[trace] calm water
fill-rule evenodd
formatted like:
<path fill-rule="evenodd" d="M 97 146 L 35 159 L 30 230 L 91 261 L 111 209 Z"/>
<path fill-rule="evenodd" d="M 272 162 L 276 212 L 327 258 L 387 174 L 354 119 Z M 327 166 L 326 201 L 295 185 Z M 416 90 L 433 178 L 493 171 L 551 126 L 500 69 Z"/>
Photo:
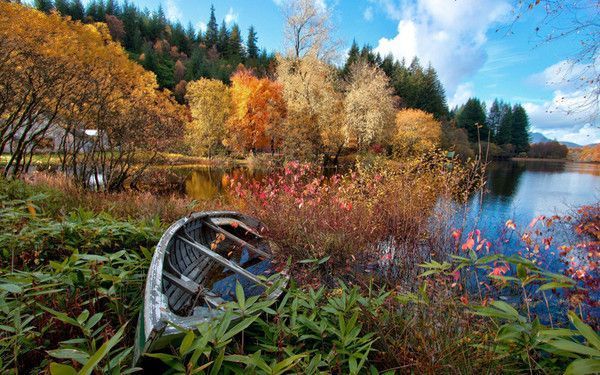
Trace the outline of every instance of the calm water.
<path fill-rule="evenodd" d="M 525 226 L 535 217 L 541 215 L 566 214 L 571 213 L 579 206 L 600 201 L 600 165 L 594 164 L 542 161 L 507 161 L 493 163 L 488 170 L 487 187 L 482 200 L 480 195 L 476 194 L 471 198 L 469 220 L 493 237 L 503 226 L 508 219 L 514 220 L 518 225 Z"/>
<path fill-rule="evenodd" d="M 472 196 L 469 208 L 471 218 L 479 216 L 478 225 L 492 230 L 496 224 L 501 225 L 509 219 L 526 224 L 537 215 L 566 214 L 579 206 L 600 201 L 600 164 L 593 164 L 541 161 L 505 161 L 492 163 L 488 170 L 488 180 L 482 203 L 479 194 Z M 247 177 L 260 177 L 264 174 L 260 171 L 237 168 L 224 169 L 218 168 L 197 168 L 190 171 L 185 181 L 185 193 L 190 197 L 201 200 L 210 199 L 222 193 L 227 182 L 226 175 L 243 175 Z"/>

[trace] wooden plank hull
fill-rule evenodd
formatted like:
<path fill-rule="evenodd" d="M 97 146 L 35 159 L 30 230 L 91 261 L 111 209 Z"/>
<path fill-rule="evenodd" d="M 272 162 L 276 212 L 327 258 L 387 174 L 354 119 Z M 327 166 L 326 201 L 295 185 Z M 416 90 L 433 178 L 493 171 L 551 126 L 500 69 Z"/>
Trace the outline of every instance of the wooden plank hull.
<path fill-rule="evenodd" d="M 182 334 L 175 326 L 193 330 L 199 323 L 208 321 L 223 314 L 222 304 L 235 299 L 235 287 L 238 282 L 243 286 L 246 296 L 266 294 L 267 286 L 265 278 L 277 273 L 272 262 L 276 249 L 276 245 L 261 235 L 265 229 L 262 223 L 256 219 L 233 211 L 212 211 L 195 213 L 172 224 L 163 235 L 156 248 L 148 273 L 144 295 L 144 305 L 138 322 L 134 358 L 136 364 L 143 353 L 159 350 Z M 272 289 L 264 298 L 276 298 L 282 293 L 282 288 L 287 282 L 286 272 L 281 272 L 284 281 L 279 288 Z"/>

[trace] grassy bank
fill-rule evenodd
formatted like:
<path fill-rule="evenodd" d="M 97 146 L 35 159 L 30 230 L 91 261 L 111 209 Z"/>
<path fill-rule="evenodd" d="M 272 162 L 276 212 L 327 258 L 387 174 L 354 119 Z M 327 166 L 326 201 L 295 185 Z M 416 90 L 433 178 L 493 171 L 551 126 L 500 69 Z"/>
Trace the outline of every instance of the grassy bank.
<path fill-rule="evenodd" d="M 557 275 L 540 268 L 534 258 L 496 255 L 480 232 L 458 233 L 440 225 L 434 231 L 422 219 L 434 207 L 431 203 L 443 193 L 460 200 L 460 193 L 471 179 L 469 168 L 448 171 L 432 159 L 425 165 L 422 160 L 395 169 L 372 160 L 356 171 L 324 183 L 309 165 L 294 164 L 260 182 L 232 179 L 229 202 L 193 202 L 174 196 L 158 197 L 141 193 L 98 194 L 80 190 L 62 177 L 39 175 L 26 181 L 0 181 L 1 266 L 0 291 L 0 364 L 3 372 L 68 374 L 80 369 L 84 373 L 124 373 L 129 371 L 134 329 L 153 245 L 169 223 L 193 210 L 227 207 L 255 214 L 270 224 L 270 235 L 282 246 L 281 258 L 293 260 L 292 284 L 281 300 L 265 302 L 239 295 L 222 318 L 204 325 L 155 359 L 173 373 L 321 373 L 531 373 L 584 373 L 585 369 L 596 371 L 600 360 L 599 337 L 581 318 L 588 318 L 590 295 L 598 281 L 594 269 L 573 269 L 573 274 Z M 589 208 L 567 224 L 576 226 L 580 244 L 592 254 L 590 260 L 597 263 L 598 208 Z M 540 230 L 541 236 L 519 232 L 532 252 L 547 240 L 543 232 L 549 223 L 543 218 L 532 231 Z M 396 244 L 393 253 L 373 245 L 391 237 Z M 562 311 L 546 308 L 555 297 L 563 300 Z M 518 231 L 508 222 L 507 231 Z M 552 218 L 555 226 L 562 219 Z"/>

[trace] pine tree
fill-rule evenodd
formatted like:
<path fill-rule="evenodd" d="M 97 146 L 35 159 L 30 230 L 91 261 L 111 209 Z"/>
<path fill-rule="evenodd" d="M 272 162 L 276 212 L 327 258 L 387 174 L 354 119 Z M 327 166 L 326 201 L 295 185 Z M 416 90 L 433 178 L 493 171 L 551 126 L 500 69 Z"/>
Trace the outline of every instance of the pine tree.
<path fill-rule="evenodd" d="M 225 21 L 222 21 L 221 26 L 218 33 L 217 44 L 217 49 L 219 53 L 223 56 L 230 57 L 226 55 L 228 51 L 227 52 L 227 48 L 229 37 L 229 32 L 226 24 Z"/>
<path fill-rule="evenodd" d="M 60 14 L 64 16 L 68 16 L 69 14 L 69 1 L 67 0 L 55 0 L 54 4 L 55 8 Z"/>
<path fill-rule="evenodd" d="M 214 5 L 211 5 L 210 17 L 209 21 L 207 25 L 207 29 L 205 34 L 206 44 L 207 49 L 209 49 L 217 44 L 218 38 L 218 25 L 216 20 L 215 13 Z"/>
<path fill-rule="evenodd" d="M 430 64 L 420 81 L 421 87 L 417 87 L 418 93 L 414 107 L 434 115 L 437 119 L 441 119 L 447 117 L 448 111 L 445 95 L 445 91 L 441 83 L 438 78 L 437 73 Z"/>
<path fill-rule="evenodd" d="M 519 104 L 518 104 L 513 107 L 513 117 L 511 133 L 511 143 L 515 146 L 515 150 L 517 153 L 526 152 L 529 150 L 529 121 L 528 116 L 525 109 Z"/>
<path fill-rule="evenodd" d="M 75 20 L 83 20 L 84 18 L 84 13 L 85 13 L 83 4 L 82 4 L 81 0 L 72 0 L 71 4 L 70 5 L 70 10 L 69 15 Z"/>
<path fill-rule="evenodd" d="M 476 98 L 470 98 L 466 103 L 459 111 L 457 117 L 457 126 L 466 129 L 467 131 L 470 142 L 476 142 L 479 140 L 486 140 L 488 135 L 488 128 L 486 124 L 486 116 L 484 106 L 480 100 Z"/>
<path fill-rule="evenodd" d="M 176 46 L 179 50 L 181 52 L 188 54 L 190 53 L 189 48 L 188 40 L 184 29 L 180 22 L 176 22 L 171 28 L 171 35 L 170 42 L 171 46 Z"/>
<path fill-rule="evenodd" d="M 135 6 L 131 4 L 126 2 L 125 4 L 124 2 L 121 18 L 123 22 L 125 32 L 125 36 L 123 42 L 124 45 L 127 50 L 135 52 L 139 52 L 142 46 L 142 39 L 141 32 L 139 28 L 138 17 L 138 12 Z"/>
<path fill-rule="evenodd" d="M 380 67 L 386 74 L 390 79 L 393 79 L 394 71 L 395 67 L 394 66 L 395 62 L 392 54 L 390 53 L 383 59 L 381 65 L 380 63 Z"/>
<path fill-rule="evenodd" d="M 203 72 L 204 64 L 205 57 L 201 49 L 197 48 L 193 50 L 193 51 L 191 56 L 186 65 L 186 75 L 185 77 L 188 82 L 194 81 L 198 79 L 203 76 Z"/>
<path fill-rule="evenodd" d="M 349 76 L 350 71 L 350 67 L 360 59 L 361 53 L 360 55 L 360 50 L 357 43 L 355 39 L 354 39 L 350 49 L 348 52 L 348 55 L 344 66 L 342 71 L 342 75 L 345 77 Z"/>
<path fill-rule="evenodd" d="M 119 16 L 120 13 L 118 5 L 114 0 L 107 0 L 106 4 L 105 5 L 105 13 L 108 14 L 116 16 Z"/>
<path fill-rule="evenodd" d="M 192 48 L 192 44 L 194 44 L 197 40 L 197 36 L 194 27 L 191 22 L 188 22 L 188 24 L 185 32 L 187 40 L 188 40 L 189 46 L 190 52 Z"/>
<path fill-rule="evenodd" d="M 234 24 L 229 35 L 227 46 L 227 54 L 229 57 L 239 61 L 244 57 L 243 43 L 241 39 L 240 30 L 237 24 Z"/>
<path fill-rule="evenodd" d="M 487 118 L 487 124 L 492 136 L 493 141 L 497 142 L 497 137 L 503 115 L 502 108 L 502 102 L 497 99 L 495 99 L 490 108 Z"/>
<path fill-rule="evenodd" d="M 87 7 L 85 11 L 85 16 L 90 18 L 90 19 L 95 21 L 99 19 L 98 4 L 96 0 L 93 0 L 89 2 Z"/>
<path fill-rule="evenodd" d="M 511 144 L 512 140 L 512 129 L 513 115 L 512 108 L 507 104 L 501 103 L 501 112 L 502 114 L 498 129 L 496 136 L 496 142 L 500 145 L 504 145 Z"/>
<path fill-rule="evenodd" d="M 35 0 L 34 3 L 34 7 L 39 10 L 47 13 L 51 11 L 54 7 L 52 0 Z"/>
<path fill-rule="evenodd" d="M 247 44 L 247 55 L 249 59 L 257 59 L 258 57 L 259 50 L 257 44 L 257 35 L 253 26 L 250 26 L 248 31 Z"/>

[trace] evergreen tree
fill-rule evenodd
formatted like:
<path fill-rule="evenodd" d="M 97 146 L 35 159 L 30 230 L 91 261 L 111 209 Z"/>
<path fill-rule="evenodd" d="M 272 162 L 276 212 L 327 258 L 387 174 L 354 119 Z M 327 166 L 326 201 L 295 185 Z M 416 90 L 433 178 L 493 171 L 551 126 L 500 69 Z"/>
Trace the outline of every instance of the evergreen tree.
<path fill-rule="evenodd" d="M 348 76 L 350 71 L 350 67 L 359 60 L 361 55 L 359 47 L 355 39 L 353 42 L 349 51 L 348 54 L 345 64 L 342 71 L 342 75 L 346 77 Z"/>
<path fill-rule="evenodd" d="M 147 70 L 151 71 L 156 72 L 158 68 L 158 58 L 155 51 L 154 50 L 151 46 L 147 45 L 145 45 L 142 52 L 143 54 L 142 66 Z"/>
<path fill-rule="evenodd" d="M 69 15 L 75 20 L 83 20 L 85 11 L 82 3 L 81 0 L 72 0 L 72 1 L 69 7 L 70 8 Z"/>
<path fill-rule="evenodd" d="M 446 102 L 445 91 L 441 83 L 438 78 L 437 73 L 430 64 L 422 78 L 421 82 L 421 87 L 417 87 L 418 93 L 417 101 L 413 106 L 417 108 L 432 114 L 438 119 L 445 118 L 448 114 L 448 110 Z"/>
<path fill-rule="evenodd" d="M 67 0 L 55 0 L 54 4 L 55 8 L 60 14 L 64 16 L 68 16 L 69 14 L 69 1 Z"/>
<path fill-rule="evenodd" d="M 488 135 L 488 128 L 486 124 L 486 116 L 484 106 L 480 100 L 476 98 L 470 98 L 460 110 L 457 116 L 457 126 L 467 130 L 468 136 L 470 142 L 476 142 L 479 140 L 486 140 Z"/>
<path fill-rule="evenodd" d="M 179 21 L 172 26 L 171 31 L 171 35 L 170 42 L 171 46 L 176 46 L 179 50 L 181 52 L 188 54 L 190 53 L 189 48 L 188 40 L 184 28 Z"/>
<path fill-rule="evenodd" d="M 512 109 L 509 105 L 502 103 L 501 106 L 501 111 L 502 115 L 496 136 L 496 143 L 500 145 L 504 145 L 511 144 L 512 138 L 512 130 L 513 114 Z"/>
<path fill-rule="evenodd" d="M 227 46 L 227 55 L 237 61 L 241 60 L 244 56 L 244 52 L 243 45 L 240 33 L 240 30 L 237 24 L 234 24 L 229 35 Z"/>
<path fill-rule="evenodd" d="M 380 68 L 384 71 L 389 78 L 392 79 L 394 75 L 395 66 L 395 62 L 392 54 L 390 53 L 383 59 L 381 65 L 380 63 Z"/>
<path fill-rule="evenodd" d="M 52 0 L 35 0 L 34 3 L 34 7 L 39 10 L 43 12 L 50 12 L 54 7 Z"/>
<path fill-rule="evenodd" d="M 131 4 L 126 2 L 123 6 L 122 16 L 121 19 L 124 25 L 125 35 L 123 42 L 124 46 L 127 50 L 135 52 L 139 52 L 142 46 L 142 39 L 141 32 L 139 27 L 138 18 L 138 12 L 135 6 Z"/>
<path fill-rule="evenodd" d="M 188 22 L 188 24 L 185 32 L 189 45 L 189 49 L 191 52 L 192 46 L 197 40 L 197 38 L 195 30 L 191 22 Z"/>
<path fill-rule="evenodd" d="M 206 45 L 207 49 L 209 49 L 217 44 L 218 38 L 218 25 L 216 20 L 215 13 L 214 5 L 211 5 L 210 17 L 205 35 Z"/>
<path fill-rule="evenodd" d="M 87 7 L 85 11 L 85 16 L 92 20 L 97 21 L 101 20 L 100 19 L 100 14 L 98 2 L 95 0 L 93 0 L 89 2 Z"/>
<path fill-rule="evenodd" d="M 218 33 L 217 44 L 217 51 L 218 51 L 220 55 L 227 57 L 227 53 L 227 49 L 229 38 L 229 32 L 227 27 L 225 21 L 222 21 L 221 26 Z"/>
<path fill-rule="evenodd" d="M 502 119 L 503 115 L 502 102 L 497 99 L 495 99 L 490 108 L 487 118 L 487 124 L 492 136 L 492 140 L 497 143 L 497 137 Z"/>
<path fill-rule="evenodd" d="M 105 5 L 105 14 L 111 14 L 109 15 L 119 16 L 120 14 L 118 4 L 115 3 L 114 0 L 107 0 L 106 4 Z"/>
<path fill-rule="evenodd" d="M 186 80 L 189 82 L 196 80 L 203 76 L 203 72 L 205 56 L 201 49 L 197 48 L 192 52 L 191 58 L 188 61 L 186 65 Z"/>
<path fill-rule="evenodd" d="M 511 143 L 515 146 L 515 150 L 517 153 L 526 152 L 529 150 L 529 121 L 528 116 L 525 109 L 519 104 L 516 104 L 513 109 L 513 114 L 511 134 Z"/>
<path fill-rule="evenodd" d="M 247 44 L 247 54 L 248 58 L 253 59 L 259 58 L 258 57 L 259 49 L 257 45 L 257 35 L 253 26 L 250 26 L 248 31 Z"/>

